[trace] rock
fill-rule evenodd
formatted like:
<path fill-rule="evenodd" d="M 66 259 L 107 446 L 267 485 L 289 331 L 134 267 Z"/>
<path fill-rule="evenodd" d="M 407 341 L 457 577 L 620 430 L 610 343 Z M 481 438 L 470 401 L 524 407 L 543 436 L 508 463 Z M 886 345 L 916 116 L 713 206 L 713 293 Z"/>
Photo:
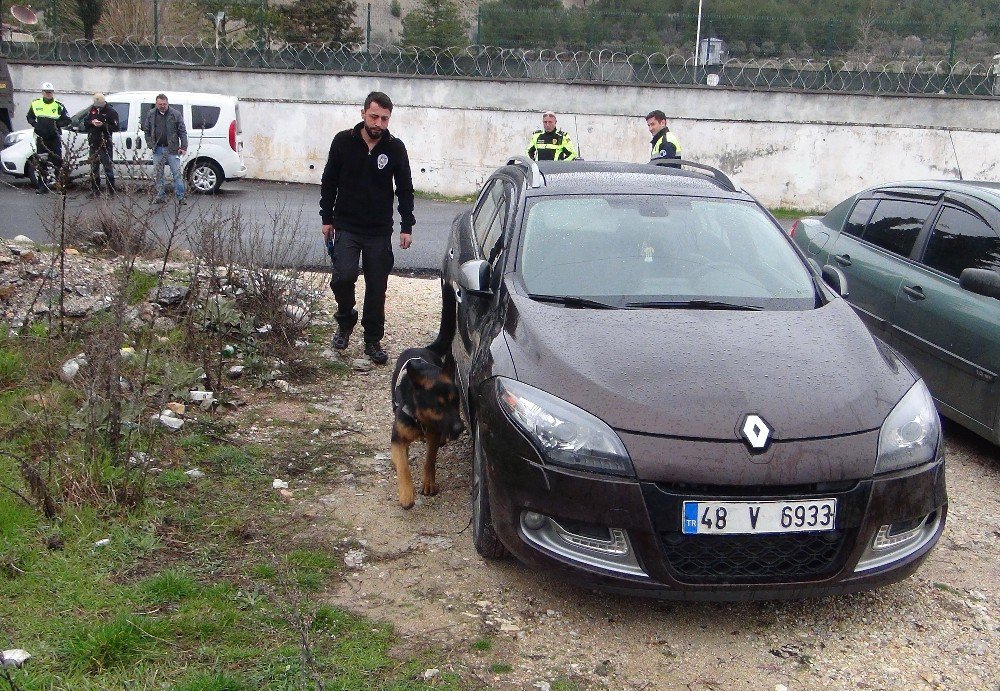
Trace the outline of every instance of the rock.
<path fill-rule="evenodd" d="M 106 245 L 108 241 L 108 237 L 106 233 L 99 231 L 92 233 L 89 239 L 90 243 L 96 246 L 102 246 Z"/>
<path fill-rule="evenodd" d="M 273 381 L 273 386 L 284 393 L 296 393 L 295 387 L 285 380 L 281 379 L 277 379 Z"/>
<path fill-rule="evenodd" d="M 344 560 L 346 565 L 351 568 L 362 568 L 366 554 L 364 550 L 356 549 L 348 551 L 345 555 Z"/>
<path fill-rule="evenodd" d="M 364 409 L 363 403 L 359 402 L 355 405 L 355 410 L 358 411 L 363 411 Z"/>
<path fill-rule="evenodd" d="M 358 371 L 365 372 L 369 371 L 373 369 L 373 364 L 370 360 L 361 358 L 356 359 L 352 360 L 352 366 L 354 370 Z"/>
<path fill-rule="evenodd" d="M 95 542 L 94 545 L 96 547 L 102 547 L 107 545 L 110 544 L 111 540 L 110 538 L 104 538 Z"/>
<path fill-rule="evenodd" d="M 25 661 L 33 656 L 23 649 L 10 649 L 0 652 L 0 662 L 2 662 L 2 667 L 22 667 Z"/>
<path fill-rule="evenodd" d="M 214 400 L 214 392 L 203 390 L 190 390 L 189 392 L 190 398 L 192 402 L 210 402 Z"/>
<path fill-rule="evenodd" d="M 71 383 L 77 375 L 81 367 L 87 363 L 86 358 L 80 355 L 65 362 L 60 368 L 58 376 L 60 380 L 66 383 Z"/>
<path fill-rule="evenodd" d="M 10 242 L 14 244 L 23 245 L 33 245 L 34 241 L 30 238 L 22 234 L 21 234 L 14 237 Z"/>
<path fill-rule="evenodd" d="M 203 478 L 207 475 L 199 469 L 195 468 L 185 471 L 185 475 L 193 479 L 199 479 Z"/>
<path fill-rule="evenodd" d="M 264 324 L 256 329 L 257 333 L 266 334 L 272 331 L 272 324 Z"/>
<path fill-rule="evenodd" d="M 155 302 L 160 305 L 165 306 L 175 306 L 180 304 L 185 300 L 188 295 L 189 291 L 188 287 L 168 285 L 163 285 L 155 294 Z"/>
<path fill-rule="evenodd" d="M 64 251 L 65 254 L 71 256 L 79 256 L 80 254 L 79 250 L 78 250 L 74 248 L 66 248 Z"/>
<path fill-rule="evenodd" d="M 500 632 L 516 632 L 520 631 L 520 627 L 514 623 L 508 622 L 503 622 L 500 627 Z"/>
<path fill-rule="evenodd" d="M 240 378 L 242 375 L 244 370 L 244 366 L 240 365 L 236 365 L 231 367 L 227 371 L 227 376 L 233 379 Z"/>
<path fill-rule="evenodd" d="M 272 483 L 272 489 L 287 489 L 289 486 L 288 482 L 282 480 L 277 478 L 275 478 Z"/>
<path fill-rule="evenodd" d="M 167 408 L 171 411 L 177 415 L 182 415 L 185 413 L 186 407 L 183 403 L 177 402 L 167 402 Z"/>
<path fill-rule="evenodd" d="M 376 461 L 386 461 L 390 459 L 390 455 L 387 453 L 381 452 L 375 454 L 374 459 Z"/>
<path fill-rule="evenodd" d="M 284 499 L 291 500 L 294 496 L 291 490 L 285 489 L 279 489 L 279 495 Z"/>
<path fill-rule="evenodd" d="M 533 685 L 542 691 L 551 691 L 551 684 L 546 681 L 538 681 Z"/>
<path fill-rule="evenodd" d="M 788 691 L 788 687 L 783 684 L 776 684 L 774 688 L 774 691 Z"/>
<path fill-rule="evenodd" d="M 176 431 L 180 429 L 184 424 L 184 420 L 176 417 L 173 415 L 173 411 L 165 410 L 159 415 L 153 418 L 166 428 Z"/>
<path fill-rule="evenodd" d="M 437 677 L 440 673 L 438 668 L 429 668 L 424 671 L 422 676 L 425 681 L 429 681 Z"/>
<path fill-rule="evenodd" d="M 308 312 L 304 308 L 294 305 L 286 305 L 284 311 L 286 315 L 293 324 L 298 325 L 304 325 L 308 320 Z"/>
<path fill-rule="evenodd" d="M 26 263 L 31 263 L 35 261 L 37 254 L 33 251 L 28 250 L 21 253 L 19 258 L 21 262 Z"/>
<path fill-rule="evenodd" d="M 127 361 L 132 359 L 135 357 L 136 353 L 135 349 L 131 347 L 122 347 L 120 350 L 120 355 L 123 359 Z"/>
<path fill-rule="evenodd" d="M 604 677 L 608 676 L 613 670 L 613 668 L 610 660 L 606 660 L 602 662 L 595 668 L 594 673 L 599 676 Z"/>

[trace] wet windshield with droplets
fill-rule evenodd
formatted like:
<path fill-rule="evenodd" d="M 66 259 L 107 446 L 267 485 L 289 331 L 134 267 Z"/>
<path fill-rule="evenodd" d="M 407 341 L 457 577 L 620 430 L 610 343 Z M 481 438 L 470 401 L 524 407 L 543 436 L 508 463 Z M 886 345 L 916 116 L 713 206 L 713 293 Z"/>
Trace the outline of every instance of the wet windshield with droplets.
<path fill-rule="evenodd" d="M 538 295 L 587 297 L 623 306 L 641 303 L 683 304 L 698 301 L 766 309 L 809 309 L 816 305 L 816 290 L 808 270 L 781 232 L 758 206 L 745 202 L 720 199 L 642 195 L 598 195 L 536 199 L 527 211 L 519 261 L 520 274 L 529 293 Z"/>

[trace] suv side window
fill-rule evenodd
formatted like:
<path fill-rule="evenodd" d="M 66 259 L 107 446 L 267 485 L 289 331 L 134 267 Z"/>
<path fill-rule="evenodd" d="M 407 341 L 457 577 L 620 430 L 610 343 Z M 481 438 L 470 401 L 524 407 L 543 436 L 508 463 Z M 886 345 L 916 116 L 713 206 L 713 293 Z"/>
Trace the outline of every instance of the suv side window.
<path fill-rule="evenodd" d="M 875 206 L 876 201 L 872 199 L 861 199 L 857 204 L 851 214 L 844 228 L 844 232 L 856 238 L 860 238 Z"/>
<path fill-rule="evenodd" d="M 511 198 L 509 186 L 501 184 L 497 186 L 505 192 L 499 201 L 497 211 L 489 227 L 481 245 L 482 256 L 488 260 L 491 266 L 495 266 L 503 248 L 503 236 L 507 221 Z"/>
<path fill-rule="evenodd" d="M 905 257 L 909 256 L 924 223 L 934 208 L 933 204 L 922 203 L 913 201 L 888 199 L 879 201 L 874 213 L 865 229 L 862 239 L 890 252 Z"/>
<path fill-rule="evenodd" d="M 970 213 L 951 207 L 945 207 L 938 218 L 926 249 L 923 263 L 957 279 L 965 268 L 1000 269 L 1000 238 L 994 230 L 980 218 Z"/>
<path fill-rule="evenodd" d="M 502 198 L 504 190 L 503 185 L 499 180 L 493 180 L 483 194 L 478 207 L 473 214 L 473 226 L 475 234 L 475 241 L 478 246 L 482 247 L 485 239 Z"/>

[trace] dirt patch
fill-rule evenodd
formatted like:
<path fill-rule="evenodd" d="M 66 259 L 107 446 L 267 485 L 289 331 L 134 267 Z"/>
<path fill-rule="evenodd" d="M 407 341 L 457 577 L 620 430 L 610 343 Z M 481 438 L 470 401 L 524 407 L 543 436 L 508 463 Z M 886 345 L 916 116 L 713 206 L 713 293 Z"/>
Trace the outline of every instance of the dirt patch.
<path fill-rule="evenodd" d="M 347 572 L 332 604 L 394 624 L 405 646 L 409 640 L 435 644 L 447 652 L 454 668 L 492 688 L 545 689 L 983 689 L 1000 687 L 1000 636 L 997 631 L 1000 584 L 1000 471 L 993 448 L 949 426 L 949 527 L 937 549 L 913 579 L 872 593 L 808 601 L 729 604 L 691 604 L 607 595 L 575 587 L 511 561 L 486 563 L 473 549 L 469 532 L 471 450 L 467 436 L 441 450 L 438 466 L 439 496 L 418 498 L 415 508 L 404 512 L 396 502 L 395 474 L 388 457 L 391 420 L 389 381 L 394 356 L 407 347 L 429 344 L 435 334 L 440 302 L 438 280 L 390 277 L 385 346 L 391 357 L 389 366 L 306 384 L 296 394 L 252 402 L 248 409 L 258 433 L 280 446 L 289 426 L 314 428 L 295 452 L 318 472 L 290 482 L 300 540 L 339 546 Z M 346 363 L 362 356 L 359 332 L 346 353 Z M 423 456 L 422 444 L 411 447 L 411 468 Z"/>

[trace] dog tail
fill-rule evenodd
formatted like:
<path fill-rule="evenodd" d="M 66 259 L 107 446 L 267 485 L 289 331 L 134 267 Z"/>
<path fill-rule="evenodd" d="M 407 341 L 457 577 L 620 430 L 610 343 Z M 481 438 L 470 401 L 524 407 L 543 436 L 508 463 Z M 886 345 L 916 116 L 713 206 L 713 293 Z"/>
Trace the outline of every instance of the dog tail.
<path fill-rule="evenodd" d="M 442 299 L 442 307 L 438 334 L 435 340 L 426 348 L 443 359 L 450 354 L 452 342 L 456 332 L 457 320 L 457 304 L 454 293 L 442 277 L 441 283 Z"/>

